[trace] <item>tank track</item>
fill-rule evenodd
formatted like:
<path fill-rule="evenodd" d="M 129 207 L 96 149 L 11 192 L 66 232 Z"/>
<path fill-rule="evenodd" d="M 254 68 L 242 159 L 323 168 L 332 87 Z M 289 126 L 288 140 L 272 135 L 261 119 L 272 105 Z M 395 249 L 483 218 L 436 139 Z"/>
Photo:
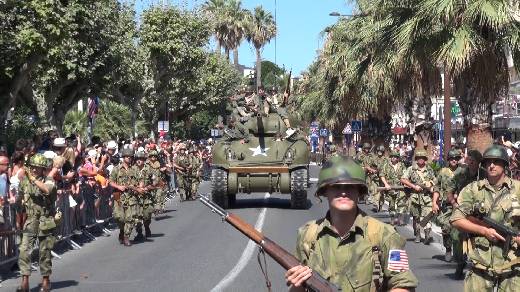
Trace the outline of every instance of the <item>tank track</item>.
<path fill-rule="evenodd" d="M 307 169 L 301 168 L 302 169 L 297 169 L 291 172 L 291 208 L 296 209 L 303 209 L 307 208 L 307 190 L 308 176 Z"/>
<path fill-rule="evenodd" d="M 229 203 L 227 193 L 227 172 L 222 169 L 213 169 L 211 175 L 211 181 L 212 187 L 211 194 L 211 198 L 214 203 L 225 209 L 229 208 Z"/>

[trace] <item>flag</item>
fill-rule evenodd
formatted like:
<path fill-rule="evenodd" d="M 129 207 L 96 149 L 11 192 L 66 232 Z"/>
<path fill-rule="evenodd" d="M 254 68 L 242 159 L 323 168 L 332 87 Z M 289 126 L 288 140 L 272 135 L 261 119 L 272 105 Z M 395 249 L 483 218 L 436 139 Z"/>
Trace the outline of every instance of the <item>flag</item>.
<path fill-rule="evenodd" d="M 390 250 L 389 252 L 388 265 L 387 269 L 391 271 L 405 271 L 409 270 L 408 258 L 407 254 L 405 250 Z"/>
<path fill-rule="evenodd" d="M 99 97 L 90 98 L 89 96 L 88 101 L 88 109 L 87 114 L 90 119 L 92 119 L 98 114 L 99 104 Z"/>

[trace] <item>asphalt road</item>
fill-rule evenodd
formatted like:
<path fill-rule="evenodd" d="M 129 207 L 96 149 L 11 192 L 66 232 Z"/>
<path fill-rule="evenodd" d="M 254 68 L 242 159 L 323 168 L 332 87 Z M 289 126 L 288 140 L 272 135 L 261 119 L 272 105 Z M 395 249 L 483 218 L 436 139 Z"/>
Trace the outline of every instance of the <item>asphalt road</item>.
<path fill-rule="evenodd" d="M 167 213 L 153 221 L 152 226 L 153 237 L 147 242 L 136 244 L 126 249 L 117 242 L 117 230 L 108 237 L 98 237 L 96 241 L 87 244 L 80 250 L 72 250 L 62 254 L 62 259 L 53 259 L 52 289 L 58 291 L 212 291 L 266 291 L 265 280 L 260 270 L 257 260 L 258 248 L 232 227 L 224 222 L 200 202 L 187 202 L 179 203 L 175 201 L 170 204 Z M 244 195 L 237 197 L 237 206 L 231 211 L 258 228 L 267 236 L 286 249 L 294 251 L 297 228 L 310 220 L 322 217 L 326 212 L 327 202 L 319 203 L 313 196 L 316 183 L 312 183 L 308 193 L 312 205 L 309 210 L 290 210 L 287 196 L 262 194 Z M 449 277 L 455 266 L 442 260 L 444 252 L 438 243 L 428 246 L 413 243 L 411 227 L 398 227 L 399 232 L 408 239 L 407 247 L 411 268 L 419 279 L 420 285 L 417 291 L 462 291 L 463 282 L 453 280 Z M 272 291 L 286 291 L 282 268 L 268 257 L 267 268 L 269 277 L 272 282 Z M 20 279 L 14 276 L 1 283 L 0 291 L 14 291 Z M 31 278 L 31 291 L 38 291 L 39 275 L 36 271 Z M 201 185 L 200 192 L 209 192 L 210 188 L 209 182 L 205 182 Z M 318 168 L 311 165 L 311 178 L 317 178 Z M 387 221 L 387 213 L 374 214 L 383 221 Z M 364 210 L 368 207 L 361 205 Z"/>

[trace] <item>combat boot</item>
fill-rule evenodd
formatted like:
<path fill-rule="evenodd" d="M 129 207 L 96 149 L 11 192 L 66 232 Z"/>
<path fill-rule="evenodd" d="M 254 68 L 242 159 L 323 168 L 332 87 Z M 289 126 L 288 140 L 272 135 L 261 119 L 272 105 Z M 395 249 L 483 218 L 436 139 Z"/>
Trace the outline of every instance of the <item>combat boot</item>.
<path fill-rule="evenodd" d="M 150 222 L 147 221 L 147 223 L 146 221 L 144 225 L 145 229 L 145 237 L 148 238 L 152 236 L 150 228 Z"/>
<path fill-rule="evenodd" d="M 128 237 L 124 237 L 123 243 L 124 241 L 124 246 L 129 247 L 132 245 Z"/>
<path fill-rule="evenodd" d="M 424 229 L 425 236 L 424 243 L 425 245 L 429 245 L 432 239 L 430 236 L 430 229 Z"/>
<path fill-rule="evenodd" d="M 42 278 L 42 282 L 40 291 L 43 292 L 49 292 L 51 288 L 51 284 L 50 281 L 49 276 L 45 276 Z"/>
<path fill-rule="evenodd" d="M 123 232 L 119 232 L 119 234 L 118 239 L 120 244 L 123 244 L 124 239 L 124 235 Z"/>
<path fill-rule="evenodd" d="M 145 240 L 145 238 L 142 232 L 142 231 L 140 232 L 135 236 L 134 241 L 137 242 L 141 242 Z"/>
<path fill-rule="evenodd" d="M 16 289 L 16 292 L 29 292 L 29 276 L 22 275 L 22 281 L 20 286 Z"/>
<path fill-rule="evenodd" d="M 413 223 L 413 229 L 415 237 L 415 243 L 420 243 L 421 237 L 419 228 L 418 228 L 416 220 L 414 218 L 412 225 Z"/>
<path fill-rule="evenodd" d="M 464 271 L 465 263 L 458 263 L 454 274 L 454 278 L 458 280 L 463 280 L 464 278 Z"/>

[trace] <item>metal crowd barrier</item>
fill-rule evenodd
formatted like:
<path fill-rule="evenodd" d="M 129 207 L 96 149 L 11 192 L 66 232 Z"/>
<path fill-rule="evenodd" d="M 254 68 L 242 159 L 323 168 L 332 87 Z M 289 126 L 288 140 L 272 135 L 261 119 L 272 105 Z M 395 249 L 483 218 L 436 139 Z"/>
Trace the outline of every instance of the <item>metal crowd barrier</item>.
<path fill-rule="evenodd" d="M 110 232 L 106 226 L 112 217 L 111 196 L 112 191 L 110 187 L 104 188 L 97 188 L 92 187 L 86 183 L 80 184 L 79 193 L 75 194 L 70 191 L 64 191 L 59 193 L 56 203 L 56 210 L 62 212 L 62 220 L 56 229 L 55 234 L 59 242 L 64 242 L 74 249 L 81 249 L 81 244 L 76 241 L 77 236 L 85 236 L 90 242 L 97 239 L 91 232 L 94 227 L 107 236 Z M 21 232 L 16 229 L 16 218 L 17 208 L 13 205 L 7 203 L 3 207 L 3 212 L 4 224 L 0 226 L 0 267 L 4 267 L 9 264 L 13 264 L 18 259 L 18 248 L 21 238 Z M 53 252 L 53 256 L 57 258 L 61 258 L 59 255 Z M 35 249 L 39 246 L 36 244 Z"/>

